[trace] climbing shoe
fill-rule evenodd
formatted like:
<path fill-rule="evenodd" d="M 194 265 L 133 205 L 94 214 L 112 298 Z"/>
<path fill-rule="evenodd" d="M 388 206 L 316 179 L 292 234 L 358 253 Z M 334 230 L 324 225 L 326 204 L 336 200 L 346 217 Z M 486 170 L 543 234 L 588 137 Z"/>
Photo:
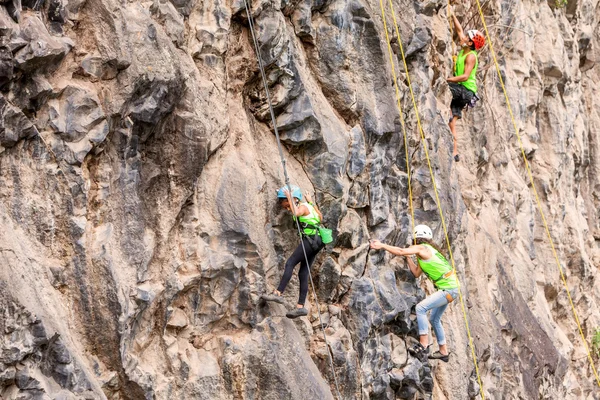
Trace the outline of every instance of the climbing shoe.
<path fill-rule="evenodd" d="M 275 294 L 277 293 L 273 293 L 271 294 L 263 294 L 261 297 L 263 300 L 271 302 L 275 302 L 281 304 L 285 303 L 284 302 L 283 296 L 279 295 Z"/>
<path fill-rule="evenodd" d="M 428 348 L 423 347 L 419 342 L 412 347 L 408 348 L 408 352 L 412 355 L 416 357 L 420 357 L 428 354 Z"/>
<path fill-rule="evenodd" d="M 460 158 L 458 154 L 457 153 L 454 157 L 454 161 L 457 162 L 461 161 L 460 160 Z"/>
<path fill-rule="evenodd" d="M 444 362 L 448 362 L 449 360 L 449 354 L 447 355 L 443 355 L 441 352 L 437 351 L 436 351 L 427 358 L 432 359 L 438 359 Z"/>
<path fill-rule="evenodd" d="M 307 309 L 303 307 L 304 308 L 296 308 L 292 311 L 289 311 L 285 316 L 291 319 L 294 319 L 302 316 L 306 316 L 308 313 Z"/>

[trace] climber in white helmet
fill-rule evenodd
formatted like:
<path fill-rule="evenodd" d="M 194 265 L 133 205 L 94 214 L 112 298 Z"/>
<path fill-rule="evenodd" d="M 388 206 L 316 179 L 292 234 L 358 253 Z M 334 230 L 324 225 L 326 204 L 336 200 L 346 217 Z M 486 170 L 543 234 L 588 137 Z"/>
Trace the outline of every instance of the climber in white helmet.
<path fill-rule="evenodd" d="M 451 109 L 452 115 L 449 122 L 449 127 L 453 136 L 453 156 L 455 161 L 458 162 L 459 158 L 457 142 L 456 121 L 462 117 L 462 110 L 469 104 L 473 105 L 478 98 L 477 93 L 476 75 L 478 64 L 478 55 L 477 50 L 481 49 L 485 44 L 485 38 L 483 34 L 477 30 L 470 30 L 465 34 L 456 16 L 452 13 L 453 21 L 460 41 L 461 49 L 456 58 L 453 77 L 446 78 L 452 95 Z"/>
<path fill-rule="evenodd" d="M 370 248 L 378 250 L 383 249 L 394 255 L 406 257 L 410 269 L 415 277 L 419 277 L 423 273 L 432 280 L 438 291 L 427 297 L 416 306 L 416 310 L 419 336 L 419 343 L 408 350 L 412 355 L 437 359 L 448 362 L 449 356 L 443 327 L 441 323 L 441 318 L 448 304 L 455 300 L 458 295 L 458 282 L 455 275 L 454 270 L 437 245 L 432 241 L 433 235 L 431 229 L 425 225 L 417 225 L 414 230 L 414 237 L 416 244 L 404 249 L 384 244 L 377 240 L 371 240 Z M 429 329 L 427 315 L 428 310 L 432 310 L 429 318 L 440 349 L 429 356 L 429 343 L 428 339 Z M 417 263 L 414 262 L 411 256 L 417 256 Z"/>

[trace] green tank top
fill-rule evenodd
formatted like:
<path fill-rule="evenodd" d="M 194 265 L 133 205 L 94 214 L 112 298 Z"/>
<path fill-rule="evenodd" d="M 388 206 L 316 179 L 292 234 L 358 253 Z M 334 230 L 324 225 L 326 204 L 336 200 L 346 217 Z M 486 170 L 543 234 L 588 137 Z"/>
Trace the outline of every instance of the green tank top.
<path fill-rule="evenodd" d="M 320 222 L 319 216 L 314 208 L 311 204 L 307 203 L 300 203 L 300 205 L 304 205 L 309 209 L 310 213 L 309 215 L 297 217 L 301 224 L 303 223 L 314 226 L 319 226 L 321 221 Z M 318 233 L 318 230 L 315 228 L 304 228 L 303 230 L 304 234 L 312 236 Z"/>
<path fill-rule="evenodd" d="M 453 289 L 458 288 L 458 285 L 455 274 L 443 279 L 440 279 L 443 275 L 453 270 L 452 267 L 445 257 L 443 255 L 430 245 L 426 244 L 421 244 L 428 248 L 432 253 L 432 257 L 428 260 L 423 260 L 417 257 L 418 264 L 422 270 L 434 283 L 438 289 Z"/>
<path fill-rule="evenodd" d="M 457 60 L 455 66 L 455 76 L 459 76 L 463 74 L 465 69 L 465 63 L 466 57 L 470 54 L 474 54 L 476 60 L 473 68 L 466 82 L 458 82 L 473 93 L 477 93 L 476 73 L 478 66 L 478 55 L 476 51 L 472 50 L 468 53 L 466 53 L 462 49 L 457 56 Z"/>

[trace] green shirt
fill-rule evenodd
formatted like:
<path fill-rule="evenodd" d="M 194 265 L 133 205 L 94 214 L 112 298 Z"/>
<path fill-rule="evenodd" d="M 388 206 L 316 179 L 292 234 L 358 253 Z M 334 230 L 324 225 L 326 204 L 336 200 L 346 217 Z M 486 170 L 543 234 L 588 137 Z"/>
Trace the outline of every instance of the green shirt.
<path fill-rule="evenodd" d="M 298 216 L 298 220 L 302 223 L 314 226 L 319 226 L 321 222 L 319 216 L 314 208 L 311 204 L 307 203 L 301 203 L 300 205 L 306 206 L 310 211 L 309 215 L 303 216 Z M 315 228 L 304 228 L 303 230 L 304 234 L 311 236 L 317 234 L 318 230 Z"/>
<path fill-rule="evenodd" d="M 476 74 L 477 69 L 478 65 L 478 56 L 476 51 L 472 50 L 467 53 L 465 53 L 463 49 L 458 54 L 455 66 L 455 76 L 459 76 L 463 74 L 465 69 L 465 61 L 468 55 L 472 53 L 475 57 L 475 64 L 467 80 L 463 82 L 458 82 L 473 93 L 477 93 Z"/>
<path fill-rule="evenodd" d="M 418 257 L 417 258 L 418 263 L 423 272 L 432 280 L 438 289 L 453 289 L 458 288 L 458 283 L 456 279 L 456 273 L 446 278 L 442 279 L 439 278 L 445 274 L 452 271 L 452 267 L 444 256 L 429 244 L 421 244 L 430 250 L 432 254 L 431 258 L 427 260 L 423 260 Z"/>

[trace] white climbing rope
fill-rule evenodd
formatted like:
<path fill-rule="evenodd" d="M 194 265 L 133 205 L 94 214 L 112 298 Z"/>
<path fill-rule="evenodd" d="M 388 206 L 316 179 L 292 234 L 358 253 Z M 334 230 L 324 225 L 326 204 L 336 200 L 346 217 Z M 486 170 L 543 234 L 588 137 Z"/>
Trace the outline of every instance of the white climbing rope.
<path fill-rule="evenodd" d="M 245 7 L 248 19 L 249 26 L 263 83 L 274 131 L 276 138 L 280 157 L 284 175 L 285 183 L 288 189 L 289 193 L 292 193 L 289 177 L 287 173 L 286 163 L 277 127 L 276 120 L 268 88 L 268 85 L 264 69 L 264 65 L 260 53 L 258 42 L 255 35 L 253 18 L 248 4 L 248 0 L 244 0 Z M 320 307 L 313 280 L 311 271 L 311 267 L 308 259 L 302 236 L 302 232 L 298 218 L 295 218 L 297 229 L 301 239 L 301 243 L 306 264 L 308 269 L 312 292 L 316 302 L 316 307 L 318 312 L 319 322 L 327 348 L 327 352 L 329 356 L 330 365 L 333 376 L 338 399 L 342 399 L 340 393 L 337 377 L 334 366 L 332 352 L 329 347 L 320 309 Z M 293 215 L 296 215 L 296 209 L 293 200 L 291 204 Z"/>

